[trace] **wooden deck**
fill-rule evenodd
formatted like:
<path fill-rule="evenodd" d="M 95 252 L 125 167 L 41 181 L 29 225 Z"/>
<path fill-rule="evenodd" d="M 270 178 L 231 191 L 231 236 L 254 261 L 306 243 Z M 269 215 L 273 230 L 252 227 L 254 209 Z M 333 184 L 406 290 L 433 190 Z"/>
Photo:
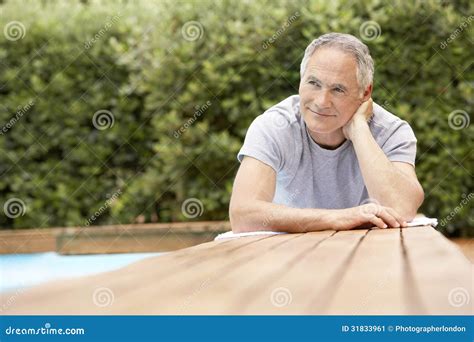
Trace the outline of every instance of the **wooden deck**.
<path fill-rule="evenodd" d="M 37 253 L 51 251 L 66 255 L 73 254 L 96 254 L 150 252 L 164 252 L 192 246 L 213 240 L 216 234 L 230 230 L 230 223 L 226 221 L 203 221 L 197 222 L 137 224 L 80 227 L 59 227 L 53 228 L 0 230 L 0 254 Z"/>
<path fill-rule="evenodd" d="M 140 261 L 119 270 L 98 275 L 44 285 L 19 293 L 2 295 L 3 314 L 245 314 L 386 314 L 394 315 L 417 314 L 459 315 L 473 313 L 473 266 L 455 245 L 430 226 L 401 229 L 334 231 L 266 236 L 256 236 L 211 242 Z"/>

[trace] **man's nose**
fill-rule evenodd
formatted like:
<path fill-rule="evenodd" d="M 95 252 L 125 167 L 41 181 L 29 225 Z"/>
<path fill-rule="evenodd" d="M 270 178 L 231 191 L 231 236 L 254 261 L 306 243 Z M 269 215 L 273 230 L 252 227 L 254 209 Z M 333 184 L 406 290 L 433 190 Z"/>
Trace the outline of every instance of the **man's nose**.
<path fill-rule="evenodd" d="M 331 103 L 329 91 L 328 91 L 324 89 L 320 89 L 322 90 L 318 91 L 314 100 L 318 108 L 322 109 L 330 107 L 330 101 Z"/>

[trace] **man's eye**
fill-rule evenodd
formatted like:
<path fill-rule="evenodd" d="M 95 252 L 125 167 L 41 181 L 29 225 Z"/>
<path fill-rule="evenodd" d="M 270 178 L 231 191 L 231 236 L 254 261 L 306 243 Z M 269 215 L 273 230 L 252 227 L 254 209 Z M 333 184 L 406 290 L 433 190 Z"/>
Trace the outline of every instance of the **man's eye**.
<path fill-rule="evenodd" d="M 340 88 L 334 88 L 334 92 L 335 91 L 339 93 L 344 93 L 344 90 Z"/>
<path fill-rule="evenodd" d="M 308 83 L 312 85 L 315 85 L 319 87 L 319 84 L 315 81 L 309 81 Z"/>

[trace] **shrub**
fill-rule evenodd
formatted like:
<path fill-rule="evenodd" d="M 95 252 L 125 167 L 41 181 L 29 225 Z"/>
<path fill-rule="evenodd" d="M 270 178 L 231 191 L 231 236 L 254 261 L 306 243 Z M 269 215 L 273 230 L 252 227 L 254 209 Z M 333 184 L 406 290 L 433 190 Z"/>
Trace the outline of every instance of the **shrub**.
<path fill-rule="evenodd" d="M 202 210 L 194 219 L 228 219 L 228 205 L 234 176 L 238 166 L 236 156 L 251 121 L 269 107 L 298 91 L 300 61 L 305 47 L 313 38 L 330 31 L 341 31 L 364 37 L 375 60 L 374 100 L 411 124 L 418 138 L 417 173 L 425 191 L 426 198 L 421 211 L 428 216 L 439 218 L 441 231 L 455 235 L 473 235 L 472 202 L 472 124 L 458 130 L 458 119 L 469 119 L 473 104 L 473 72 L 470 51 L 472 36 L 472 1 L 395 3 L 366 0 L 348 6 L 344 1 L 324 1 L 234 2 L 226 1 L 183 2 L 178 6 L 171 1 L 149 4 L 144 1 L 131 3 L 81 2 L 65 5 L 60 2 L 7 2 L 1 5 L 0 29 L 13 21 L 21 22 L 27 31 L 23 38 L 13 41 L 0 36 L 0 115 L 3 123 L 8 123 L 23 106 L 35 102 L 2 137 L 0 194 L 2 204 L 14 197 L 26 203 L 27 213 L 14 218 L 2 215 L 0 223 L 3 227 L 34 227 L 82 225 L 120 189 L 120 194 L 96 220 L 97 224 L 116 223 L 189 220 L 181 205 L 188 199 L 195 197 Z M 114 126 L 101 130 L 94 127 L 93 115 L 102 109 Z M 362 30 L 367 23 L 380 25 L 380 33 Z"/>

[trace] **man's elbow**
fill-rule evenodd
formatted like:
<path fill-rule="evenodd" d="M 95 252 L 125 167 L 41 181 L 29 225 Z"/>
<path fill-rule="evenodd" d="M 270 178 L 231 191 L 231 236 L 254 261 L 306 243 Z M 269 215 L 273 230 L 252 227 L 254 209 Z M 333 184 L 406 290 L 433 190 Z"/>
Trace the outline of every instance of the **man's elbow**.
<path fill-rule="evenodd" d="M 424 191 L 420 185 L 410 200 L 404 202 L 399 204 L 395 209 L 401 216 L 404 221 L 409 222 L 413 220 L 417 214 L 418 210 L 421 206 L 424 200 Z"/>
<path fill-rule="evenodd" d="M 232 205 L 232 203 L 229 207 L 229 215 L 231 227 L 233 233 L 242 233 L 248 231 L 248 225 L 245 224 L 245 217 L 246 211 L 244 207 L 239 205 Z"/>
<path fill-rule="evenodd" d="M 397 209 L 403 221 L 408 222 L 412 221 L 415 217 L 418 211 L 411 208 L 399 208 L 401 209 Z"/>
<path fill-rule="evenodd" d="M 269 219 L 270 215 L 266 214 L 265 215 L 266 209 L 262 209 L 259 205 L 259 201 L 251 200 L 243 204 L 232 203 L 229 207 L 229 215 L 231 226 L 232 231 L 235 233 L 240 233 L 257 231 L 264 230 L 269 230 Z"/>

